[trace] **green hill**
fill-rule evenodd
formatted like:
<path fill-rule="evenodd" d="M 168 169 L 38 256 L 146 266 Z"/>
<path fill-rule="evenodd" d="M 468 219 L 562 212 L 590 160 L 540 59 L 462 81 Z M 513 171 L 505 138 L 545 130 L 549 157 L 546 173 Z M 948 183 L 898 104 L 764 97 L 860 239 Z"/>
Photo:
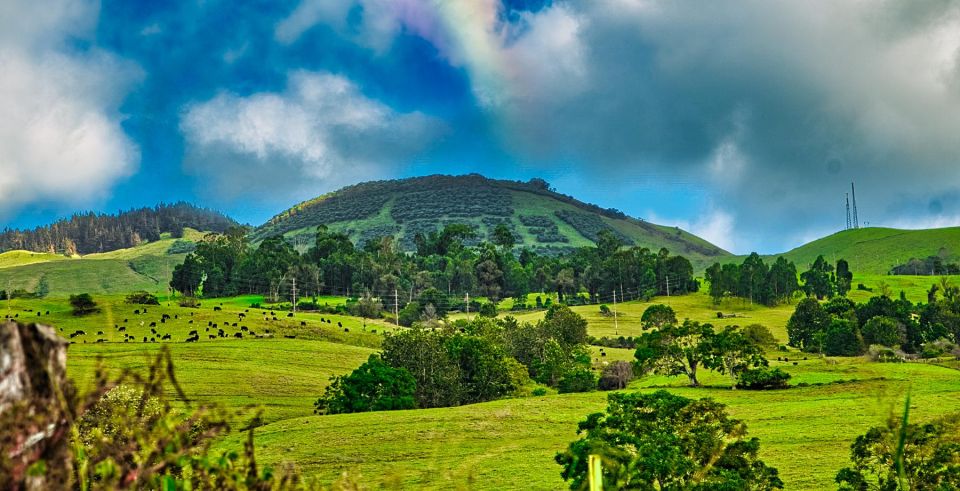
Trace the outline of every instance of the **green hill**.
<path fill-rule="evenodd" d="M 940 256 L 944 259 L 952 262 L 957 260 L 960 253 L 960 227 L 917 230 L 906 230 L 887 228 L 872 227 L 839 232 L 803 245 L 781 255 L 796 263 L 799 269 L 803 269 L 814 261 L 818 254 L 833 262 L 841 258 L 846 259 L 854 272 L 873 274 L 887 274 L 893 266 L 906 263 L 912 258 L 922 259 L 931 256 Z"/>
<path fill-rule="evenodd" d="M 19 250 L 0 253 L 0 289 L 10 291 L 21 289 L 32 292 L 36 290 L 42 279 L 46 282 L 51 296 L 60 297 L 81 292 L 100 294 L 111 293 L 125 293 L 137 290 L 166 292 L 170 275 L 175 265 L 182 263 L 186 253 L 171 251 L 171 246 L 179 241 L 193 242 L 200 239 L 203 234 L 191 229 L 184 229 L 184 237 L 180 239 L 170 238 L 168 233 L 159 240 L 124 249 L 81 256 L 68 256 Z"/>
<path fill-rule="evenodd" d="M 305 246 L 311 242 L 316 226 L 324 224 L 333 230 L 347 233 L 357 244 L 388 235 L 396 237 L 404 250 L 414 250 L 414 236 L 418 233 L 426 233 L 449 223 L 465 223 L 474 226 L 479 238 L 487 238 L 496 226 L 502 223 L 512 230 L 519 244 L 546 253 L 593 244 L 599 231 L 606 229 L 620 236 L 627 244 L 643 246 L 655 250 L 665 247 L 673 253 L 686 256 L 698 269 L 730 253 L 694 235 L 674 227 L 661 226 L 627 216 L 618 210 L 602 208 L 553 191 L 545 181 L 537 179 L 526 182 L 495 180 L 472 174 L 464 176 L 437 175 L 397 180 L 360 183 L 299 204 L 277 215 L 253 232 L 251 238 L 256 242 L 272 235 L 282 234 Z"/>

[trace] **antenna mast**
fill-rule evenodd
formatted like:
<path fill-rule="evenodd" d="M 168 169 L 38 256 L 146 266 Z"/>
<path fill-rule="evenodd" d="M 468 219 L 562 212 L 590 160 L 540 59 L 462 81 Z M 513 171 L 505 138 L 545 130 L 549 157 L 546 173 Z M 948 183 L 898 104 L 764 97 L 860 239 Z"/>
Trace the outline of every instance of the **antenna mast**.
<path fill-rule="evenodd" d="M 855 193 L 854 183 L 851 181 L 851 194 L 853 205 L 852 203 L 853 209 L 853 229 L 859 229 L 859 224 L 857 211 L 857 207 Z"/>
<path fill-rule="evenodd" d="M 852 228 L 850 203 L 849 192 L 846 195 L 846 226 L 845 230 L 848 230 Z"/>

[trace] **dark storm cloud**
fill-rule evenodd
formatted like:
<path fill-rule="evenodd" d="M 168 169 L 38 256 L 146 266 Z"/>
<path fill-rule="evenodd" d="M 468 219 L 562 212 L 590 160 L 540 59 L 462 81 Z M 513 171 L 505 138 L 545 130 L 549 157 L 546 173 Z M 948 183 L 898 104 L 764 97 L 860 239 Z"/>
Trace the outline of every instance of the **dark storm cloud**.
<path fill-rule="evenodd" d="M 896 208 L 886 205 L 893 189 L 902 201 L 924 203 L 924 220 L 960 215 L 955 203 L 926 207 L 930 195 L 948 193 L 960 186 L 960 96 L 957 67 L 960 47 L 960 13 L 957 2 L 878 3 L 796 2 L 645 2 L 623 1 L 569 3 L 576 21 L 584 88 L 572 95 L 512 101 L 518 106 L 507 113 L 505 137 L 518 152 L 546 160 L 559 155 L 577 155 L 589 168 L 659 168 L 686 175 L 709 189 L 715 206 L 734 215 L 735 232 L 747 238 L 739 243 L 767 250 L 785 248 L 812 234 L 842 227 L 844 194 L 854 179 L 872 224 L 904 223 Z"/>

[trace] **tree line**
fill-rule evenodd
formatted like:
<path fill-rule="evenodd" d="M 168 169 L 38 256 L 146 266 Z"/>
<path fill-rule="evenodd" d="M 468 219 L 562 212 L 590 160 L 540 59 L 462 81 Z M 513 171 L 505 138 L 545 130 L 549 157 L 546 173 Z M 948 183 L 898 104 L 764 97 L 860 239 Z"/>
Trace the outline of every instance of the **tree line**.
<path fill-rule="evenodd" d="M 172 204 L 161 204 L 151 208 L 147 207 L 119 212 L 115 214 L 100 214 L 92 212 L 73 215 L 69 218 L 59 220 L 49 225 L 37 227 L 31 230 L 6 229 L 0 232 L 0 252 L 19 249 L 60 254 L 85 254 L 109 251 L 136 246 L 144 242 L 159 240 L 162 233 L 169 233 L 174 237 L 182 237 L 184 227 L 205 231 L 223 232 L 238 223 L 218 212 L 182 202 Z"/>
<path fill-rule="evenodd" d="M 723 264 L 715 263 L 706 270 L 705 278 L 709 283 L 709 294 L 718 305 L 724 297 L 739 297 L 750 301 L 770 306 L 789 301 L 798 291 L 819 299 L 830 298 L 835 295 L 844 296 L 849 292 L 853 275 L 846 260 L 842 259 L 838 260 L 835 267 L 827 262 L 822 255 L 817 257 L 809 269 L 798 276 L 796 265 L 780 256 L 769 267 L 757 253 L 752 253 L 739 265 L 733 263 Z"/>
<path fill-rule="evenodd" d="M 561 256 L 543 256 L 527 248 L 516 250 L 514 236 L 506 226 L 497 226 L 489 239 L 467 246 L 475 231 L 468 225 L 455 223 L 415 237 L 416 252 L 404 253 L 391 235 L 357 247 L 346 234 L 318 227 L 313 244 L 302 254 L 283 236 L 268 237 L 253 247 L 243 229 L 232 229 L 222 234 L 208 234 L 174 271 L 170 286 L 183 295 L 213 297 L 241 294 L 262 294 L 272 301 L 292 298 L 294 282 L 300 299 L 330 294 L 358 297 L 367 295 L 392 311 L 408 307 L 408 324 L 419 319 L 429 305 L 433 314 L 442 317 L 450 310 L 476 310 L 481 305 L 472 303 L 468 298 L 484 297 L 493 303 L 512 296 L 516 308 L 526 308 L 527 294 L 535 292 L 554 292 L 561 303 L 608 302 L 615 293 L 619 301 L 697 291 L 699 286 L 693 275 L 693 267 L 685 257 L 672 255 L 665 249 L 654 252 L 642 247 L 626 247 L 618 237 L 605 231 L 600 232 L 595 246 L 579 248 Z"/>

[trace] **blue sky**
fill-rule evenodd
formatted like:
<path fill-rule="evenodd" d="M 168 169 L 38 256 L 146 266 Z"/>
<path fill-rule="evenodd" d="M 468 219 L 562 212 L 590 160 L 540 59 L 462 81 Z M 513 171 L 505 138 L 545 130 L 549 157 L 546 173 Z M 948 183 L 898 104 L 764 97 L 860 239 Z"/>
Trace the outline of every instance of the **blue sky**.
<path fill-rule="evenodd" d="M 861 221 L 904 228 L 960 224 L 960 6 L 954 1 L 880 2 L 734 2 L 725 6 L 682 1 L 316 0 L 233 2 L 212 0 L 172 2 L 53 0 L 44 3 L 13 0 L 0 8 L 0 106 L 7 118 L 0 125 L 0 220 L 10 227 L 31 227 L 79 210 L 109 211 L 185 199 L 256 225 L 295 202 L 359 181 L 439 173 L 478 173 L 508 179 L 546 178 L 561 192 L 656 222 L 681 226 L 735 252 L 779 252 L 843 227 L 843 194 L 856 179 Z"/>

